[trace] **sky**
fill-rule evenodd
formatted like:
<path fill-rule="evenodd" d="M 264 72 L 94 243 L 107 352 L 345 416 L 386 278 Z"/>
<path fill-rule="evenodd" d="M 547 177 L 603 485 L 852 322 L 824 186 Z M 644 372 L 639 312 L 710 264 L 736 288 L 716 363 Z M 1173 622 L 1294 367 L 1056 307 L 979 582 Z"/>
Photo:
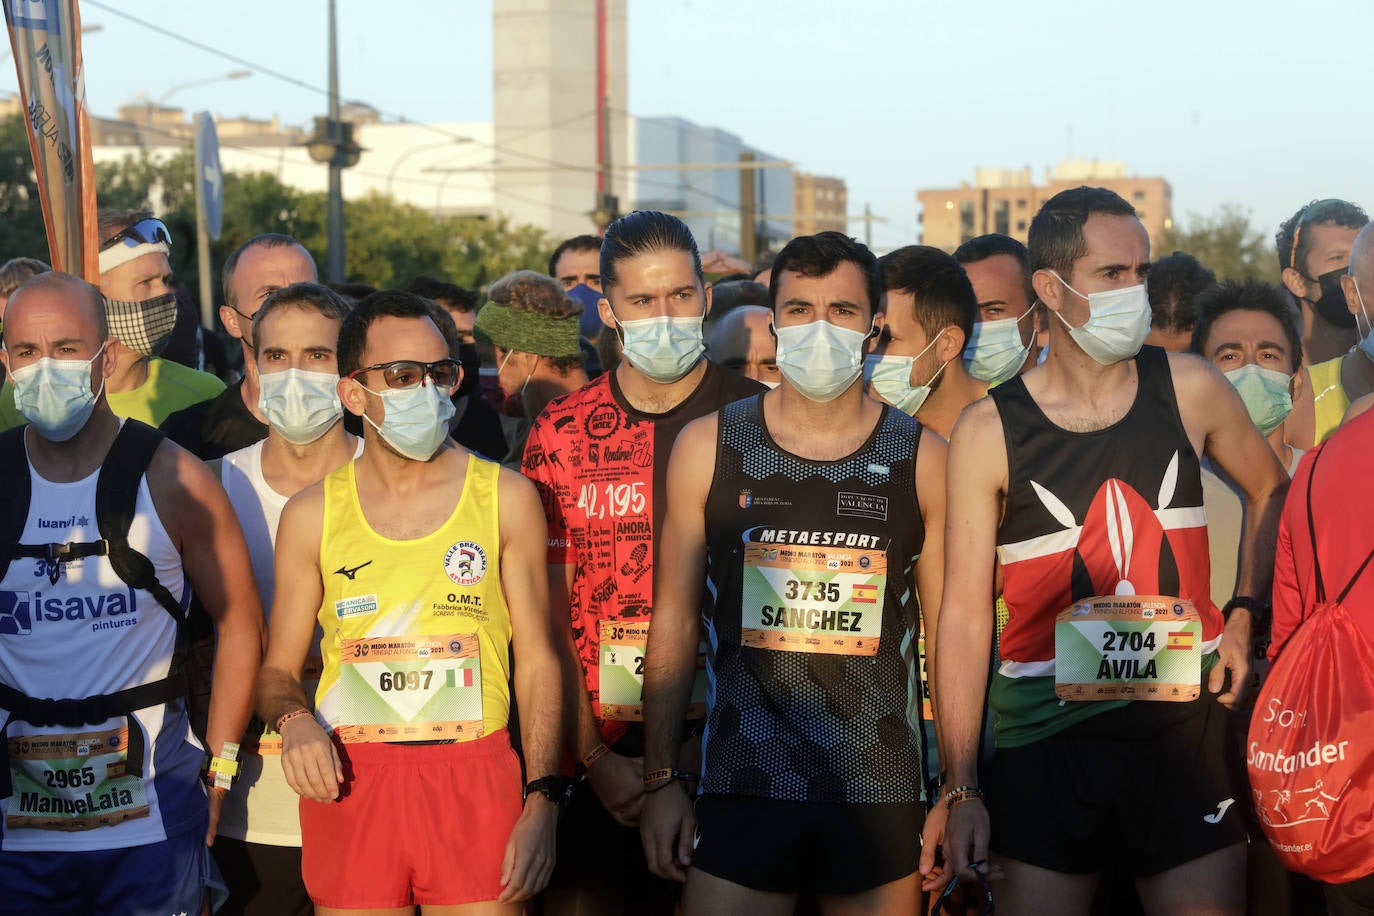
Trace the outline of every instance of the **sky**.
<path fill-rule="evenodd" d="M 932 0 L 787 0 L 629 0 L 629 111 L 638 116 L 676 115 L 725 129 L 804 170 L 846 179 L 852 215 L 868 204 L 889 221 L 874 226 L 874 245 L 888 249 L 917 237 L 915 191 L 972 182 L 974 167 L 1031 168 L 1036 178 L 1064 156 L 1125 162 L 1130 174 L 1165 177 L 1173 187 L 1174 219 L 1186 228 L 1193 214 L 1210 215 L 1225 203 L 1241 204 L 1266 236 L 1309 199 L 1336 196 L 1374 207 L 1374 170 L 1368 162 L 1374 126 L 1367 114 L 1372 81 L 1363 57 L 1374 35 L 1374 3 L 1369 0 L 1249 0 L 1245 3 L 1167 0 L 1128 4 L 1058 0 L 949 3 Z M 139 96 L 199 110 L 306 124 L 326 106 L 321 93 L 259 72 L 246 79 L 204 83 L 242 66 L 128 20 L 126 14 L 316 87 L 326 85 L 326 0 L 123 0 L 81 0 L 83 24 L 100 26 L 84 38 L 87 96 L 92 113 L 105 116 Z M 341 94 L 412 121 L 485 121 L 492 117 L 490 0 L 415 0 L 405 4 L 338 0 Z M 0 68 L 0 91 L 16 88 L 12 64 Z"/>

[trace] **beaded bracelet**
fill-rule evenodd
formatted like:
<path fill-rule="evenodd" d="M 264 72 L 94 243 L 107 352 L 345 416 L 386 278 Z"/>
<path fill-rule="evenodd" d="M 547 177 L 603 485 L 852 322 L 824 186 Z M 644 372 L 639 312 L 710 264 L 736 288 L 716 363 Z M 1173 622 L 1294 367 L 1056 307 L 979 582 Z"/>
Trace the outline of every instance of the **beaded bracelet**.
<path fill-rule="evenodd" d="M 287 713 L 278 718 L 276 722 L 275 729 L 278 734 L 282 733 L 285 724 L 297 718 L 311 715 L 310 710 L 303 708 L 298 708 Z"/>
<path fill-rule="evenodd" d="M 978 787 L 970 785 L 964 785 L 951 790 L 945 795 L 945 802 L 947 809 L 951 809 L 956 805 L 961 802 L 973 799 L 983 799 L 983 792 Z"/>

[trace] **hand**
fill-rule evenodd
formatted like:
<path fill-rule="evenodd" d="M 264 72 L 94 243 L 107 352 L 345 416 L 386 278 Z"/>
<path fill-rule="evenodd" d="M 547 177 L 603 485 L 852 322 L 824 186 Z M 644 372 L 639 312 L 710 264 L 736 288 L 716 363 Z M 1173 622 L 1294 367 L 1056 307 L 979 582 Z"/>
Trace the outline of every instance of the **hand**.
<path fill-rule="evenodd" d="M 644 802 L 640 830 L 648 865 L 652 873 L 666 879 L 684 882 L 691 863 L 694 841 L 695 819 L 691 802 L 680 785 L 672 784 L 648 794 Z"/>
<path fill-rule="evenodd" d="M 552 875 L 556 859 L 555 843 L 558 808 L 541 793 L 532 793 L 526 801 L 524 809 L 512 831 L 506 847 L 501 876 L 501 884 L 504 889 L 498 899 L 502 903 L 513 903 L 530 899 L 546 887 Z"/>
<path fill-rule="evenodd" d="M 925 819 L 921 837 L 921 852 L 918 868 L 919 872 L 923 877 L 921 887 L 924 892 L 940 891 L 953 876 L 953 872 L 948 869 L 943 858 L 939 857 L 945 838 L 945 831 L 949 810 L 938 797 L 933 803 Z"/>
<path fill-rule="evenodd" d="M 587 777 L 593 790 L 603 806 L 623 827 L 638 827 L 645 798 L 643 782 L 643 757 L 630 758 L 612 752 L 606 754 L 587 771 Z"/>
<path fill-rule="evenodd" d="M 223 802 L 228 790 L 210 786 L 207 790 L 208 816 L 208 824 L 206 836 L 206 846 L 212 846 L 217 832 L 217 827 L 221 812 Z"/>
<path fill-rule="evenodd" d="M 970 866 L 973 862 L 983 863 L 979 869 L 986 868 L 990 837 L 990 822 L 987 810 L 981 799 L 973 798 L 961 802 L 948 809 L 945 817 L 943 850 L 946 862 L 945 873 L 949 875 L 965 875 L 972 877 Z"/>
<path fill-rule="evenodd" d="M 291 788 L 304 798 L 324 803 L 337 800 L 344 777 L 341 761 L 333 742 L 313 716 L 301 716 L 287 722 L 282 731 L 282 745 L 281 762 L 287 781 Z"/>
<path fill-rule="evenodd" d="M 1230 690 L 1217 698 L 1228 710 L 1242 704 L 1251 687 L 1250 679 L 1251 623 L 1250 612 L 1243 608 L 1235 608 L 1225 626 L 1218 649 L 1219 661 L 1209 673 L 1208 689 L 1213 693 L 1220 693 L 1225 684 L 1225 673 L 1230 672 Z"/>

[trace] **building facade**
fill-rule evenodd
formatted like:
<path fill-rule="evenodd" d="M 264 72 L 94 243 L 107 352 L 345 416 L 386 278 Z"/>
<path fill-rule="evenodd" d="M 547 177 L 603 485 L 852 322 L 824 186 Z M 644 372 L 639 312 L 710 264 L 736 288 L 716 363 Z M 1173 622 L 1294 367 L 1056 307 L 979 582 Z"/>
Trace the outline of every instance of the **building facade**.
<path fill-rule="evenodd" d="M 842 179 L 797 171 L 793 177 L 793 235 L 811 235 L 823 231 L 847 232 L 848 218 L 847 185 Z"/>

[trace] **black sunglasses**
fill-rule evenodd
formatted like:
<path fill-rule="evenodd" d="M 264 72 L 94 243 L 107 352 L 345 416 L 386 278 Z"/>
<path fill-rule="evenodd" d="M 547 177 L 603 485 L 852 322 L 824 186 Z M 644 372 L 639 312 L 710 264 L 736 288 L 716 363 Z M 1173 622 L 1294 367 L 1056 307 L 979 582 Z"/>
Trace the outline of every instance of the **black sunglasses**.
<path fill-rule="evenodd" d="M 171 247 L 171 238 L 168 229 L 160 219 L 148 218 L 135 223 L 101 243 L 100 250 L 105 250 L 121 243 L 128 247 L 135 247 L 140 244 L 155 244 L 161 242 Z"/>
<path fill-rule="evenodd" d="M 452 359 L 444 359 L 428 363 L 409 360 L 400 360 L 364 367 L 348 374 L 347 378 L 353 379 L 361 373 L 380 369 L 388 388 L 401 389 L 412 388 L 420 385 L 425 377 L 431 378 L 437 387 L 450 388 L 457 384 L 461 376 L 461 364 Z"/>
<path fill-rule="evenodd" d="M 973 869 L 983 888 L 984 900 L 982 912 L 983 916 L 992 916 L 995 912 L 995 904 L 992 889 L 986 877 L 979 870 Z M 959 881 L 959 876 L 955 874 L 940 896 L 931 912 L 931 916 L 943 916 L 946 904 Z"/>

